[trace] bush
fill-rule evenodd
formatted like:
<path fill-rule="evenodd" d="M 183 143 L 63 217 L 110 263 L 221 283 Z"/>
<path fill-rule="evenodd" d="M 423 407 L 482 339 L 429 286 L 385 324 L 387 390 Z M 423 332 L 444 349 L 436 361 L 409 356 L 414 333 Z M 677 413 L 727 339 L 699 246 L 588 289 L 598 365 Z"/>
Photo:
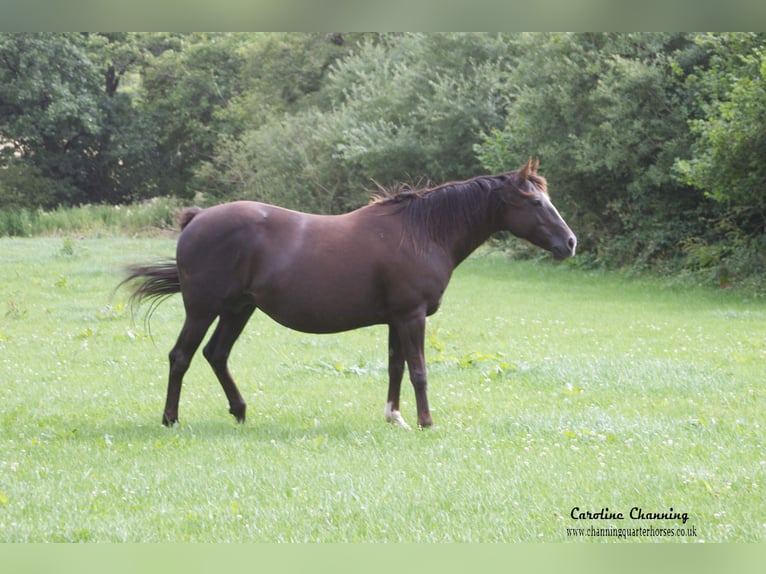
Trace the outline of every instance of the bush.
<path fill-rule="evenodd" d="M 326 80 L 322 99 L 335 103 L 329 111 L 313 108 L 271 120 L 235 140 L 228 140 L 218 147 L 215 158 L 197 171 L 196 187 L 218 199 L 236 197 L 258 199 L 290 207 L 326 213 L 344 211 L 365 203 L 375 180 L 386 186 L 401 181 L 441 181 L 473 177 L 483 170 L 472 149 L 482 132 L 502 125 L 500 70 L 506 65 L 508 37 L 484 34 L 416 34 L 389 37 L 385 42 L 363 44 L 357 52 L 334 64 Z"/>
<path fill-rule="evenodd" d="M 714 36 L 704 36 L 698 41 L 712 51 L 712 64 L 707 68 L 698 70 L 688 83 L 696 97 L 702 117 L 691 121 L 691 130 L 696 138 L 691 159 L 679 159 L 676 165 L 681 180 L 699 189 L 724 208 L 727 218 L 748 235 L 763 233 L 766 222 L 766 194 L 763 189 L 766 177 L 766 59 L 763 49 L 763 35 L 749 34 L 725 34 Z"/>
<path fill-rule="evenodd" d="M 666 34 L 537 34 L 520 36 L 518 52 L 524 54 L 510 71 L 506 82 L 512 89 L 508 97 L 505 127 L 486 132 L 475 150 L 483 165 L 491 171 L 503 168 L 508 157 L 539 156 L 542 170 L 550 180 L 554 201 L 578 235 L 581 252 L 590 252 L 590 262 L 608 265 L 643 264 L 672 255 L 688 227 L 689 213 L 696 207 L 702 194 L 675 180 L 672 167 L 677 157 L 687 155 L 690 139 L 686 125 L 687 117 L 669 66 L 676 46 L 684 45 L 677 36 Z"/>
<path fill-rule="evenodd" d="M 53 191 L 54 183 L 42 175 L 39 169 L 32 164 L 12 160 L 0 168 L 0 210 L 29 209 L 41 206 L 50 206 L 55 200 Z"/>
<path fill-rule="evenodd" d="M 79 234 L 115 234 L 154 233 L 158 231 L 175 229 L 177 214 L 182 205 L 176 200 L 168 198 L 158 198 L 144 203 L 130 206 L 88 205 L 70 208 L 61 207 L 47 211 L 40 209 L 0 209 L 0 236 L 10 236 L 27 237 L 40 235 Z"/>

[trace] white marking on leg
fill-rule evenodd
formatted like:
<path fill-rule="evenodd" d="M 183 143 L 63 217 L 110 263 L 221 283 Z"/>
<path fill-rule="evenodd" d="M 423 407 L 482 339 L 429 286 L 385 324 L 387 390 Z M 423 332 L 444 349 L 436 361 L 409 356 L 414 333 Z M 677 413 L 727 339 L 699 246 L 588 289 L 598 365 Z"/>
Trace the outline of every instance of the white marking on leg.
<path fill-rule="evenodd" d="M 384 412 L 385 417 L 386 421 L 391 423 L 396 426 L 409 430 L 411 428 L 406 422 L 403 418 L 399 410 L 393 410 L 393 406 L 391 402 L 387 402 Z"/>

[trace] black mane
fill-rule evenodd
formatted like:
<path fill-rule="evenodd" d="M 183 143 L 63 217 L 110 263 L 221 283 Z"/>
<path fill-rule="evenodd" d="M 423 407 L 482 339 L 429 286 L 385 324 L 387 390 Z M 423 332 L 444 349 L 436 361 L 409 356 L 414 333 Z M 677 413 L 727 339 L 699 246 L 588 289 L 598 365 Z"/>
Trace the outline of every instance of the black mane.
<path fill-rule="evenodd" d="M 481 176 L 466 181 L 446 183 L 432 188 L 416 189 L 403 185 L 387 190 L 380 187 L 374 198 L 372 206 L 378 206 L 385 213 L 403 213 L 406 231 L 417 245 L 424 245 L 429 239 L 440 243 L 453 234 L 455 229 L 478 225 L 488 225 L 488 219 L 496 212 L 501 198 L 491 192 L 505 185 L 512 174 Z"/>

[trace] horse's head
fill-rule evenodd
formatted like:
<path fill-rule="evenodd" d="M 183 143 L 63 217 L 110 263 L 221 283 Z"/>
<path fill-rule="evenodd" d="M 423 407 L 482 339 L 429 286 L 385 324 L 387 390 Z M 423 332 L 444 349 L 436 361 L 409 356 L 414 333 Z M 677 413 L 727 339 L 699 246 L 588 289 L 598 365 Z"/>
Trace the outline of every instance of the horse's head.
<path fill-rule="evenodd" d="M 577 241 L 574 234 L 562 218 L 548 197 L 546 180 L 536 172 L 540 162 L 528 160 L 520 169 L 507 175 L 506 183 L 500 190 L 506 208 L 502 216 L 502 227 L 517 236 L 530 242 L 552 253 L 555 259 L 562 260 L 574 255 Z"/>

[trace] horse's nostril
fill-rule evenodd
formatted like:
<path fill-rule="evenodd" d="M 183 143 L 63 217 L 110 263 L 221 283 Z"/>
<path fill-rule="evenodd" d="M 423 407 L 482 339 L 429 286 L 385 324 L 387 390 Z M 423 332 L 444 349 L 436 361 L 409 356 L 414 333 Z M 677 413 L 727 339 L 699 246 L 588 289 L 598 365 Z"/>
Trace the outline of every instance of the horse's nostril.
<path fill-rule="evenodd" d="M 567 243 L 570 249 L 574 249 L 574 248 L 576 245 L 576 240 L 574 237 L 570 237 Z"/>

